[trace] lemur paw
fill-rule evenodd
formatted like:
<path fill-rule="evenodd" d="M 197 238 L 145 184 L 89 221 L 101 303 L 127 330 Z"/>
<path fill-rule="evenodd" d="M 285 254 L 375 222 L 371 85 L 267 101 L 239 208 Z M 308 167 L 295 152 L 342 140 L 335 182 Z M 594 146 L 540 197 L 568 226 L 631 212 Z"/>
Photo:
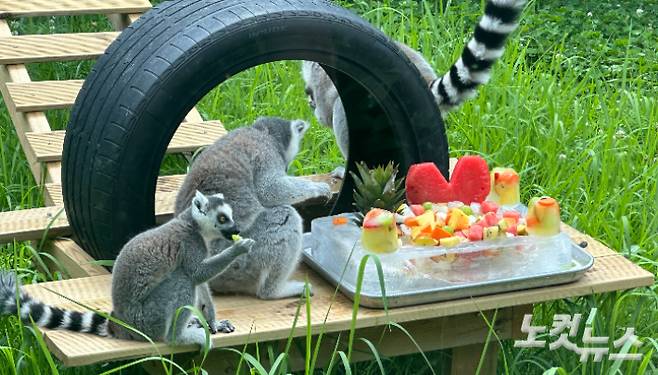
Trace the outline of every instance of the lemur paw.
<path fill-rule="evenodd" d="M 214 322 L 216 327 L 216 332 L 229 333 L 235 332 L 235 328 L 229 320 L 220 320 Z"/>
<path fill-rule="evenodd" d="M 234 246 L 236 249 L 239 255 L 242 254 L 248 253 L 253 247 L 255 243 L 254 239 L 244 238 L 235 242 Z"/>
<path fill-rule="evenodd" d="M 327 199 L 328 201 L 332 196 L 332 194 L 330 186 L 326 183 L 322 182 L 316 182 L 314 188 L 314 197 L 323 197 Z"/>
<path fill-rule="evenodd" d="M 345 176 L 345 173 L 346 171 L 344 166 L 339 166 L 335 168 L 330 174 L 331 177 L 334 178 L 343 180 Z"/>

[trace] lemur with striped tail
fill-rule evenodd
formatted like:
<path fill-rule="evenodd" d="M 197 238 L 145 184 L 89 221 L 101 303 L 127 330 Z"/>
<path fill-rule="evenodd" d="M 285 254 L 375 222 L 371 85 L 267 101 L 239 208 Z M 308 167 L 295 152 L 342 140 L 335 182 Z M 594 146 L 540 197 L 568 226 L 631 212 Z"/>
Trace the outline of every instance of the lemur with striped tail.
<path fill-rule="evenodd" d="M 0 315 L 17 314 L 26 325 L 33 321 L 36 325 L 51 329 L 61 329 L 123 339 L 146 340 L 138 331 L 155 341 L 162 341 L 175 344 L 197 344 L 204 347 L 206 338 L 205 331 L 189 309 L 179 309 L 184 306 L 192 305 L 201 310 L 212 333 L 219 331 L 229 333 L 235 329 L 228 320 L 215 321 L 215 312 L 207 282 L 225 270 L 235 258 L 250 251 L 254 244 L 252 239 L 240 239 L 224 249 L 209 249 L 207 245 L 221 238 L 230 238 L 238 232 L 232 217 L 232 210 L 221 194 L 207 195 L 197 192 L 188 208 L 167 223 L 137 235 L 124 246 L 114 264 L 112 278 L 112 299 L 113 309 L 110 315 L 135 330 L 131 330 L 99 313 L 72 311 L 50 306 L 35 300 L 19 287 L 15 274 L 7 271 L 0 271 Z"/>
<path fill-rule="evenodd" d="M 439 77 L 420 53 L 401 43 L 395 42 L 401 50 L 417 68 L 427 83 L 442 113 L 444 114 L 459 107 L 467 100 L 475 96 L 479 86 L 487 83 L 490 79 L 492 66 L 503 55 L 505 43 L 508 37 L 518 26 L 517 21 L 527 0 L 488 0 L 485 7 L 484 14 L 477 25 L 473 36 L 464 48 L 460 57 L 445 74 Z M 347 123 L 344 108 L 334 84 L 319 64 L 315 62 L 306 61 L 302 62 L 302 74 L 306 85 L 305 89 L 309 103 L 321 125 L 332 128 L 343 157 L 347 158 L 348 148 L 348 136 Z M 340 167 L 333 172 L 336 177 L 343 177 L 344 169 Z"/>

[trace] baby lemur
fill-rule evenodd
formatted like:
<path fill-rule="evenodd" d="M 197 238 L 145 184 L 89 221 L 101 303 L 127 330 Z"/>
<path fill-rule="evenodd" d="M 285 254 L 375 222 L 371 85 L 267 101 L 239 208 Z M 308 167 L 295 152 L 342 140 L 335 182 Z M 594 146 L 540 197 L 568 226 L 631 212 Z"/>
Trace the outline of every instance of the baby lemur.
<path fill-rule="evenodd" d="M 254 239 L 256 243 L 249 254 L 238 258 L 231 266 L 218 277 L 210 281 L 210 288 L 217 292 L 224 293 L 234 292 L 252 294 L 263 299 L 284 298 L 301 295 L 304 289 L 304 283 L 288 280 L 299 261 L 302 245 L 302 220 L 292 205 L 312 198 L 332 196 L 328 184 L 300 179 L 287 175 L 287 169 L 299 151 L 301 141 L 310 124 L 300 120 L 291 121 L 278 118 L 260 118 L 251 126 L 239 128 L 230 132 L 203 151 L 193 163 L 178 194 L 176 202 L 176 213 L 180 211 L 189 204 L 195 190 L 207 193 L 223 192 L 226 200 L 235 210 L 235 221 L 244 236 Z"/>
<path fill-rule="evenodd" d="M 167 223 L 137 235 L 125 245 L 116 259 L 112 276 L 112 296 L 113 310 L 110 315 L 155 340 L 179 344 L 194 344 L 205 345 L 205 332 L 192 317 L 191 310 L 182 309 L 175 323 L 177 309 L 183 306 L 197 304 L 198 300 L 203 300 L 204 306 L 196 305 L 202 311 L 212 331 L 232 332 L 235 328 L 227 321 L 216 322 L 212 300 L 207 297 L 197 295 L 201 285 L 224 270 L 239 255 L 248 253 L 254 244 L 252 239 L 242 239 L 222 250 L 216 249 L 213 256 L 205 245 L 221 237 L 230 237 L 238 231 L 232 218 L 232 210 L 221 194 L 206 196 L 197 192 L 189 207 Z M 36 301 L 24 292 L 17 293 L 17 281 L 14 273 L 0 272 L 0 314 L 14 314 L 19 310 L 21 319 L 28 324 L 31 318 L 38 326 L 54 329 L 62 329 L 124 339 L 145 340 L 142 336 L 95 312 L 82 312 L 65 310 Z M 16 302 L 18 295 L 19 308 Z"/>
<path fill-rule="evenodd" d="M 439 78 L 430 65 L 420 53 L 401 43 L 395 43 L 416 67 L 426 82 L 443 114 L 457 108 L 467 100 L 475 96 L 477 87 L 488 82 L 492 65 L 502 56 L 506 39 L 517 27 L 517 21 L 526 0 L 488 0 L 486 4 L 484 14 L 477 25 L 473 36 L 463 50 L 460 58 L 450 67 L 449 71 Z M 340 151 L 345 159 L 348 155 L 348 136 L 347 123 L 344 108 L 334 84 L 319 64 L 315 62 L 303 61 L 302 66 L 302 73 L 310 106 L 319 122 L 323 125 L 333 129 Z M 337 168 L 333 173 L 338 177 L 342 177 L 345 169 Z"/>

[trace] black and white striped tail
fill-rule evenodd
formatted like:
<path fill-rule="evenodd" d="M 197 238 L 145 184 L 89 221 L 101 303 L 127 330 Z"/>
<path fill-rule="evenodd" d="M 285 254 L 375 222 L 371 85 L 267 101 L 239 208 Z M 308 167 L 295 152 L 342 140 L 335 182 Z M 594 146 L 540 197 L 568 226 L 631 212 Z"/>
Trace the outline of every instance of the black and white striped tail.
<path fill-rule="evenodd" d="M 38 326 L 53 329 L 61 329 L 78 332 L 84 332 L 102 336 L 108 336 L 107 329 L 107 319 L 101 315 L 94 312 L 82 312 L 65 310 L 47 305 L 33 299 L 26 293 L 21 290 L 18 291 L 18 301 L 17 298 L 17 282 L 15 274 L 3 271 L 0 271 L 0 315 L 14 315 L 19 313 L 20 319 L 25 323 L 30 325 L 33 320 Z"/>
<path fill-rule="evenodd" d="M 477 87 L 488 82 L 492 65 L 503 55 L 506 38 L 518 27 L 517 20 L 526 2 L 525 0 L 487 0 L 484 14 L 475 29 L 473 37 L 465 47 L 460 58 L 445 75 L 431 83 L 430 88 L 442 112 L 445 113 L 458 107 L 465 101 L 475 96 Z"/>

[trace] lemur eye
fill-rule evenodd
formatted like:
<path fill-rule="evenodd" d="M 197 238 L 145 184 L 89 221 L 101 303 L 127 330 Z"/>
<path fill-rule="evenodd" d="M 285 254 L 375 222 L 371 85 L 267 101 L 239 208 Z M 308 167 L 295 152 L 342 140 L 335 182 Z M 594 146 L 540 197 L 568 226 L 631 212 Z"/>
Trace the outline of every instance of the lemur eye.
<path fill-rule="evenodd" d="M 229 219 L 227 219 L 226 215 L 222 214 L 218 215 L 218 222 L 222 224 L 227 223 L 225 222 Z"/>

